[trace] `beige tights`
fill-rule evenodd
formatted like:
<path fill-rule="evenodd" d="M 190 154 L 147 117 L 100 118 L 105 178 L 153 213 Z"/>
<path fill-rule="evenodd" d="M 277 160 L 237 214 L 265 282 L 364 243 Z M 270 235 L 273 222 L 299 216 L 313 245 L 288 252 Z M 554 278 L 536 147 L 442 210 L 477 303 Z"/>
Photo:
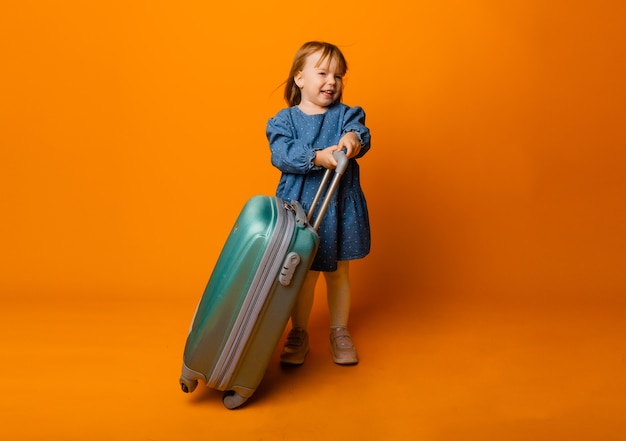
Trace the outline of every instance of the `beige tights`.
<path fill-rule="evenodd" d="M 329 311 L 331 328 L 340 327 L 347 327 L 350 309 L 351 293 L 349 279 L 349 261 L 339 261 L 337 270 L 333 272 L 323 272 L 327 287 L 327 300 Z M 310 271 L 303 285 L 302 289 L 292 313 L 291 320 L 293 329 L 297 327 L 304 329 L 308 329 L 309 319 L 313 304 L 315 287 L 320 273 L 316 271 Z"/>

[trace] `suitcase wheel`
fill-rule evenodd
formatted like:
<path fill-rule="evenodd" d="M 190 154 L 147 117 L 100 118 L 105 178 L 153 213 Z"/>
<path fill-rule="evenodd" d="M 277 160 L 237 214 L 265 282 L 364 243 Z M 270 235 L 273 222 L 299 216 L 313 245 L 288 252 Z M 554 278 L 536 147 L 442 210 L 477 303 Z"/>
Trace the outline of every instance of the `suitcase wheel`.
<path fill-rule="evenodd" d="M 226 391 L 223 396 L 223 403 L 225 407 L 231 410 L 236 408 L 240 406 L 246 402 L 248 398 L 238 394 L 233 391 Z"/>
<path fill-rule="evenodd" d="M 190 380 L 186 378 L 182 377 L 180 379 L 180 384 L 182 391 L 186 393 L 190 393 L 193 392 L 198 384 L 198 380 Z"/>

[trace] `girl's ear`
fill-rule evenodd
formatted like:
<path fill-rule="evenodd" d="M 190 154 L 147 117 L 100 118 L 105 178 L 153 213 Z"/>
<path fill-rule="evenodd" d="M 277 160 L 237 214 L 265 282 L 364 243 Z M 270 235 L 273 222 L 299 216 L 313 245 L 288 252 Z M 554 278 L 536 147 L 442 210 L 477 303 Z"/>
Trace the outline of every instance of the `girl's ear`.
<path fill-rule="evenodd" d="M 295 84 L 300 88 L 302 88 L 303 87 L 302 72 L 300 71 L 295 74 L 294 79 Z"/>

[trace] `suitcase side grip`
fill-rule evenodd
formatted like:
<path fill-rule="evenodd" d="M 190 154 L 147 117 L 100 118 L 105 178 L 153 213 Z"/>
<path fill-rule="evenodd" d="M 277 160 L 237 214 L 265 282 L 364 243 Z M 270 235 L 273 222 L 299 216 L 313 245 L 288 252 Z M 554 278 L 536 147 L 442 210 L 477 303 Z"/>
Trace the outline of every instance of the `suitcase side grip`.
<path fill-rule="evenodd" d="M 285 260 L 282 266 L 279 276 L 279 282 L 284 286 L 288 286 L 291 282 L 294 273 L 297 267 L 301 260 L 300 256 L 296 252 L 292 252 L 287 255 Z"/>

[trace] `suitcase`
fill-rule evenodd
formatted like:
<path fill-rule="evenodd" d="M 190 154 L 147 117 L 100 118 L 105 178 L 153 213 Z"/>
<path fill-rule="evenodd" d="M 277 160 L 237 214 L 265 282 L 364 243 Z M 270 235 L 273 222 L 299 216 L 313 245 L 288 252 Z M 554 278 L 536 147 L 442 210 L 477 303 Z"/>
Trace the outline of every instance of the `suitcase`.
<path fill-rule="evenodd" d="M 183 392 L 192 393 L 200 380 L 208 386 L 223 392 L 223 405 L 229 409 L 235 409 L 247 401 L 262 380 L 272 355 L 281 337 L 319 244 L 317 230 L 348 163 L 347 157 L 340 151 L 335 154 L 338 164 L 330 184 L 331 169 L 326 171 L 308 214 L 297 201 L 286 202 L 277 197 L 253 196 L 244 206 L 233 227 L 218 259 L 194 315 L 184 350 L 182 373 L 179 381 Z M 311 225 L 313 213 L 322 198 L 323 200 Z"/>

